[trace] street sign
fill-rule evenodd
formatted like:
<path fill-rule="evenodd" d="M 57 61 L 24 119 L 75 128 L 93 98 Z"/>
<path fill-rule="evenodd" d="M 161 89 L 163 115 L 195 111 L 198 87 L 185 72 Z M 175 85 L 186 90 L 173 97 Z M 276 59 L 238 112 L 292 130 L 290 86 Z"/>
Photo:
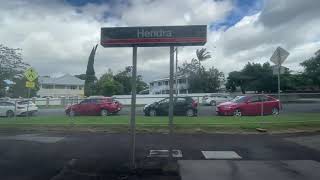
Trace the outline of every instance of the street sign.
<path fill-rule="evenodd" d="M 105 47 L 131 47 L 135 46 L 140 47 L 169 46 L 188 46 L 205 45 L 207 38 L 207 25 L 191 25 L 189 26 L 156 26 L 134 27 L 119 27 L 105 28 L 101 28 L 101 45 Z"/>
<path fill-rule="evenodd" d="M 24 74 L 28 81 L 33 81 L 38 78 L 38 73 L 32 68 L 30 68 L 26 70 Z"/>
<path fill-rule="evenodd" d="M 279 66 L 275 65 L 276 66 L 272 66 L 273 74 L 273 75 L 277 75 L 279 72 L 279 68 L 278 70 Z M 280 69 L 280 74 L 284 74 L 287 69 L 288 71 L 288 68 L 283 66 L 281 66 Z"/>
<path fill-rule="evenodd" d="M 34 88 L 35 86 L 35 82 L 31 81 L 26 81 L 26 87 L 29 88 Z"/>
<path fill-rule="evenodd" d="M 289 55 L 290 53 L 284 49 L 280 47 L 277 47 L 277 48 L 273 54 L 270 59 L 273 63 L 277 65 L 281 65 L 286 59 Z"/>

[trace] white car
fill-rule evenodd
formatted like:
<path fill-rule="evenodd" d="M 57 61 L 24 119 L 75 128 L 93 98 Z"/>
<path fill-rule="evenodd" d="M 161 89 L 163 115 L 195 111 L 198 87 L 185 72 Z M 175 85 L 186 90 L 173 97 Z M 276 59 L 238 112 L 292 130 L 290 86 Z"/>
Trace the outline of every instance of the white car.
<path fill-rule="evenodd" d="M 14 115 L 15 108 L 15 104 L 10 102 L 0 101 L 0 116 L 11 117 L 15 116 Z"/>
<path fill-rule="evenodd" d="M 14 115 L 19 116 L 31 115 L 31 116 L 36 114 L 38 112 L 38 108 L 35 104 L 30 101 L 24 100 L 20 101 L 17 101 L 15 109 L 15 102 L 13 101 L 1 101 L 0 104 L 0 116 L 13 117 Z"/>
<path fill-rule="evenodd" d="M 229 101 L 234 98 L 231 97 L 231 96 L 224 94 L 209 94 L 211 95 L 207 95 L 202 98 L 202 104 L 207 105 L 215 106 L 221 103 Z"/>
<path fill-rule="evenodd" d="M 38 112 L 38 108 L 32 101 L 24 100 L 22 101 L 17 101 L 16 115 L 20 115 L 22 116 L 27 115 L 27 113 L 32 116 L 33 115 L 34 115 Z"/>

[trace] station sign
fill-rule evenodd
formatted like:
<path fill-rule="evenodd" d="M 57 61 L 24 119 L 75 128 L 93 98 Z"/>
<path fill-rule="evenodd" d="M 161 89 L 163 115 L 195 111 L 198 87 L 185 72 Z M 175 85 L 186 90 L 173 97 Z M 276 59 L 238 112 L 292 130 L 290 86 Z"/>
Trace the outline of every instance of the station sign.
<path fill-rule="evenodd" d="M 101 45 L 104 47 L 134 47 L 132 46 L 141 47 L 146 47 L 169 46 L 197 46 L 204 45 L 207 40 L 207 25 L 190 25 L 188 26 L 155 26 L 133 27 L 121 27 L 101 28 Z"/>

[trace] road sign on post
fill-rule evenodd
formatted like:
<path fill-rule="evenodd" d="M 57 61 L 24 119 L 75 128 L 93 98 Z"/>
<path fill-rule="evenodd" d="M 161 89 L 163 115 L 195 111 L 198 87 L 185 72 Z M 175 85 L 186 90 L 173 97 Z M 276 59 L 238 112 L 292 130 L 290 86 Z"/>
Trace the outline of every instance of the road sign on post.
<path fill-rule="evenodd" d="M 35 87 L 35 83 L 32 81 L 26 81 L 26 87 L 29 88 L 34 88 Z"/>
<path fill-rule="evenodd" d="M 123 27 L 101 28 L 101 45 L 108 48 L 111 47 L 133 47 L 133 60 L 132 83 L 131 114 L 130 121 L 131 143 L 131 164 L 134 169 L 135 167 L 135 132 L 136 90 L 137 52 L 137 47 L 156 47 L 165 46 L 170 47 L 170 82 L 169 84 L 170 88 L 169 117 L 169 139 L 172 139 L 173 127 L 173 113 L 174 109 L 173 102 L 173 87 L 174 51 L 174 46 L 195 46 L 204 45 L 207 40 L 207 25 L 191 25 L 189 26 L 156 26 L 134 27 Z M 172 155 L 171 148 L 172 144 L 170 142 L 169 153 L 169 159 Z"/>
<path fill-rule="evenodd" d="M 30 68 L 26 70 L 24 74 L 27 80 L 29 81 L 33 81 L 37 79 L 38 77 L 38 73 L 32 68 Z"/>
<path fill-rule="evenodd" d="M 277 47 L 277 48 L 271 57 L 270 60 L 272 62 L 276 65 L 277 69 L 278 73 L 277 71 L 278 79 L 278 92 L 279 106 L 280 108 L 280 81 L 281 67 L 282 69 L 281 64 L 286 60 L 290 53 L 284 49 L 280 47 Z"/>

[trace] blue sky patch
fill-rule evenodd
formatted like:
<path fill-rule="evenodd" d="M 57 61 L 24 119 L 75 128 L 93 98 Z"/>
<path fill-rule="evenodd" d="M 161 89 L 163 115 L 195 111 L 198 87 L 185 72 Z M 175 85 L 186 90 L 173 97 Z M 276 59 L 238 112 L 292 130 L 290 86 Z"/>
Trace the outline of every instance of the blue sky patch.
<path fill-rule="evenodd" d="M 235 0 L 234 3 L 234 8 L 227 17 L 223 21 L 211 24 L 210 27 L 211 30 L 217 30 L 222 28 L 225 30 L 234 25 L 242 19 L 243 17 L 252 15 L 257 13 L 262 10 L 263 6 L 263 0 Z"/>

